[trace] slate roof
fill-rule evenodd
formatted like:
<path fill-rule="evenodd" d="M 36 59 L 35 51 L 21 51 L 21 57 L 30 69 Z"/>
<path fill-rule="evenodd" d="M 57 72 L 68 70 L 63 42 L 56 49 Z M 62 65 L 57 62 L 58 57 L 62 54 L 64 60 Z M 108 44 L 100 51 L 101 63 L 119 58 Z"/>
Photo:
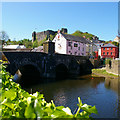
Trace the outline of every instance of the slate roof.
<path fill-rule="evenodd" d="M 82 43 L 83 43 L 87 44 L 85 43 L 90 44 L 92 43 L 90 41 L 85 39 L 85 38 L 71 35 L 67 34 L 60 33 L 65 37 L 65 39 L 73 41 L 81 42 Z"/>
<path fill-rule="evenodd" d="M 101 47 L 116 47 L 116 46 L 110 43 L 107 44 Z"/>

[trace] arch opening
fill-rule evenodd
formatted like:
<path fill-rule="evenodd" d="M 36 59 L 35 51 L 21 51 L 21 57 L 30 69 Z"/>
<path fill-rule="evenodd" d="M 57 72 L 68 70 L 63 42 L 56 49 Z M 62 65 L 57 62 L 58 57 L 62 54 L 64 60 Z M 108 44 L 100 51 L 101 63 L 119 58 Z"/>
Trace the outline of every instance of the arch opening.
<path fill-rule="evenodd" d="M 40 72 L 36 66 L 29 64 L 22 66 L 17 70 L 16 74 L 20 75 L 19 76 L 19 83 L 22 85 L 27 85 L 34 84 L 40 82 L 41 77 Z"/>
<path fill-rule="evenodd" d="M 67 69 L 66 65 L 62 64 L 60 64 L 56 66 L 56 79 L 64 79 L 68 77 L 68 67 Z"/>

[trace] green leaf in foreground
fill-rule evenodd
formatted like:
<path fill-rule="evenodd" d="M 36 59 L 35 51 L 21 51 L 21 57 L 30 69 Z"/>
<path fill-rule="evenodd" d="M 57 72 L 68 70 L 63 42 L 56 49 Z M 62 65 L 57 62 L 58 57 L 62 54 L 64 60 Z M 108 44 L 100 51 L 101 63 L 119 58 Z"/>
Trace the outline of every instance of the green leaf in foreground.
<path fill-rule="evenodd" d="M 4 91 L 2 94 L 2 99 L 9 98 L 10 100 L 14 100 L 16 97 L 16 90 L 13 88 L 7 91 Z"/>
<path fill-rule="evenodd" d="M 36 113 L 35 115 L 34 110 L 32 104 L 32 103 L 28 105 L 25 110 L 25 118 L 36 118 Z"/>
<path fill-rule="evenodd" d="M 81 105 L 82 110 L 83 110 L 89 113 L 93 113 L 98 114 L 96 107 L 94 105 L 93 107 L 89 105 L 85 104 L 82 106 Z"/>

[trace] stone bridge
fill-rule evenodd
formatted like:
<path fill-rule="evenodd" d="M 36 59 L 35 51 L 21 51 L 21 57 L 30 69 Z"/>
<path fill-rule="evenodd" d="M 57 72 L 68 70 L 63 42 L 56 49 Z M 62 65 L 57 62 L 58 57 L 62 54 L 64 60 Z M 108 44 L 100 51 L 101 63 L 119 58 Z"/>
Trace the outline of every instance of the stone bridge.
<path fill-rule="evenodd" d="M 28 75 L 36 73 L 36 75 L 40 74 L 40 77 L 45 78 L 54 78 L 69 75 L 77 75 L 82 74 L 91 73 L 92 64 L 91 63 L 87 57 L 81 56 L 66 55 L 60 54 L 49 54 L 38 52 L 3 52 L 3 53 L 8 60 L 9 62 L 7 69 L 7 71 L 9 71 L 13 76 L 19 69 L 22 75 L 23 74 L 28 74 Z"/>

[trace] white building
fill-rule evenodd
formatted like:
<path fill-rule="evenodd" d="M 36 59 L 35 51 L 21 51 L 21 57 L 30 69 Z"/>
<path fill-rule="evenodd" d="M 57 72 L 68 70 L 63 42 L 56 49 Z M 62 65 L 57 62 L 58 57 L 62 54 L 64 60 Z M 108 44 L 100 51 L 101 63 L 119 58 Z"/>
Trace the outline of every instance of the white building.
<path fill-rule="evenodd" d="M 85 38 L 81 37 L 79 37 L 67 34 L 60 33 L 60 31 L 58 31 L 58 32 L 54 39 L 53 38 L 53 42 L 55 42 L 55 52 L 57 53 L 64 54 L 75 55 L 82 56 L 86 56 L 86 45 L 88 42 Z"/>
<path fill-rule="evenodd" d="M 116 36 L 117 37 L 113 40 L 116 42 L 119 42 L 120 36 Z"/>
<path fill-rule="evenodd" d="M 105 44 L 103 43 L 93 43 L 97 46 L 98 56 L 101 56 L 101 47 Z"/>
<path fill-rule="evenodd" d="M 5 45 L 4 44 L 3 49 L 22 49 L 26 48 L 25 45 Z"/>

